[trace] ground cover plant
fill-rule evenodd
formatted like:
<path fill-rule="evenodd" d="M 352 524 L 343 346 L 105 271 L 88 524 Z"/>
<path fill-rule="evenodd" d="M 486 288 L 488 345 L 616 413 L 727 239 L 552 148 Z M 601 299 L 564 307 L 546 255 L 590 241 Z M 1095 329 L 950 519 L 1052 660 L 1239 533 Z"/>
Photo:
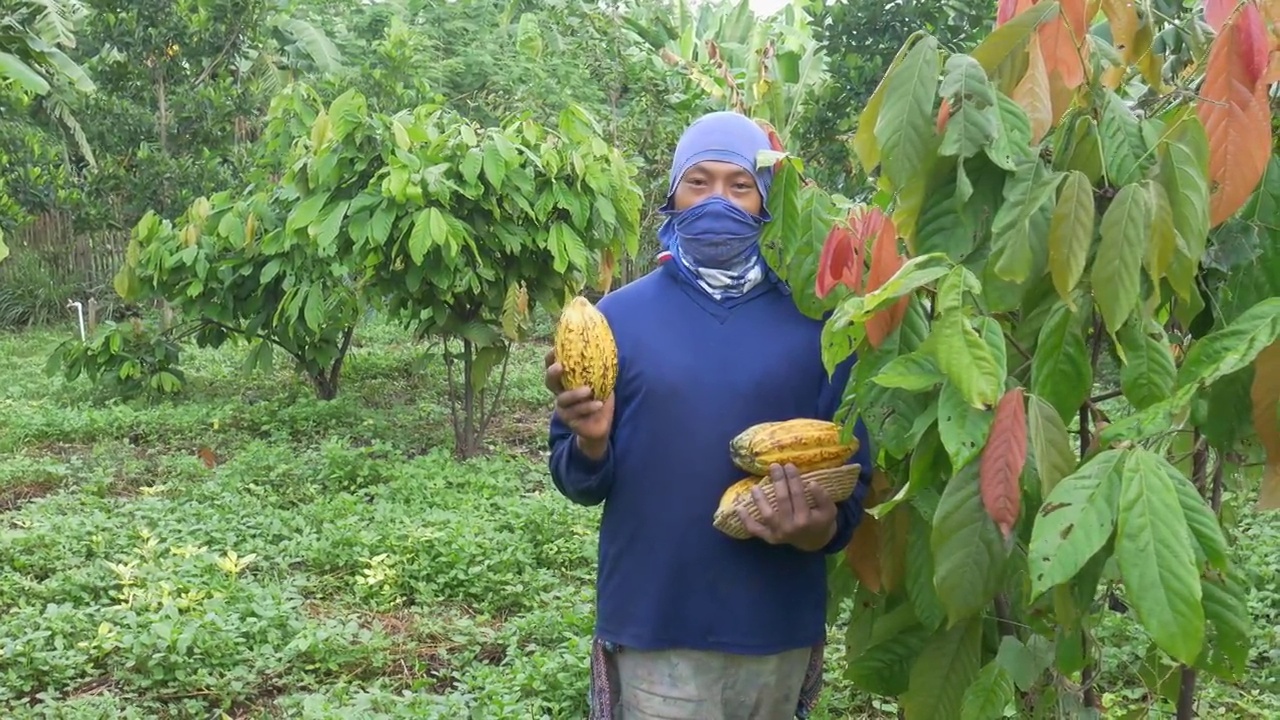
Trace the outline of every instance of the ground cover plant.
<path fill-rule="evenodd" d="M 351 351 L 346 392 L 332 402 L 316 399 L 305 378 L 286 369 L 243 379 L 244 348 L 183 348 L 189 383 L 175 398 L 115 401 L 85 383 L 68 383 L 40 372 L 49 350 L 76 330 L 68 326 L 0 336 L 0 569 L 0 710 L 13 718 L 272 717 L 339 718 L 578 718 L 584 713 L 596 512 L 567 503 L 551 489 L 542 456 L 547 406 L 540 374 L 545 339 L 517 345 L 510 374 L 510 402 L 492 434 L 488 456 L 463 462 L 453 459 L 443 363 L 392 323 L 373 321 Z M 1280 612 L 1280 530 L 1260 516 L 1244 513 L 1233 549 L 1253 616 L 1257 665 L 1246 681 L 1205 683 L 1200 707 L 1238 717 L 1263 717 L 1280 710 L 1275 651 Z M 1097 683 L 1107 707 L 1139 711 L 1168 678 L 1151 667 L 1144 639 L 1131 614 L 1107 613 L 1097 631 L 1106 654 Z M 818 718 L 893 717 L 897 703 L 857 691 L 838 663 L 853 605 L 849 599 L 833 609 L 831 671 Z"/>

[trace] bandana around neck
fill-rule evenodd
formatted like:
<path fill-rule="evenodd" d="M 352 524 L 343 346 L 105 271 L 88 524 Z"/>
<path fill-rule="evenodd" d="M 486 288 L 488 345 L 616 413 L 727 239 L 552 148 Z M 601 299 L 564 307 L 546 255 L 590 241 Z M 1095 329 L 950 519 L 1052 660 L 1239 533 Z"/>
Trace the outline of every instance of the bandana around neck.
<path fill-rule="evenodd" d="M 761 217 L 753 215 L 721 196 L 713 196 L 683 211 L 677 211 L 672 206 L 675 188 L 685 173 L 698 163 L 709 160 L 733 163 L 751 172 L 766 204 L 772 178 L 772 168 L 756 169 L 755 159 L 759 151 L 771 149 L 768 137 L 755 122 L 738 113 L 716 112 L 703 116 L 688 128 L 677 145 L 671 171 L 667 200 L 661 212 L 668 218 L 658 232 L 663 249 L 670 252 L 679 270 L 716 301 L 742 296 L 766 277 L 766 269 L 760 254 L 759 239 L 764 223 L 770 219 L 766 209 Z"/>

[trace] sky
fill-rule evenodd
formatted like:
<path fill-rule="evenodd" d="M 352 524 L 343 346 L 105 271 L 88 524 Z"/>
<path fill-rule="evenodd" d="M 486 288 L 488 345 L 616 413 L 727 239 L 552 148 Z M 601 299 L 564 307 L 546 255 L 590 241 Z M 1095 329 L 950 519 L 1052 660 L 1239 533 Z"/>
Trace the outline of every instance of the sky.
<path fill-rule="evenodd" d="M 787 4 L 788 0 L 750 0 L 750 7 L 758 14 L 764 15 L 775 11 Z"/>

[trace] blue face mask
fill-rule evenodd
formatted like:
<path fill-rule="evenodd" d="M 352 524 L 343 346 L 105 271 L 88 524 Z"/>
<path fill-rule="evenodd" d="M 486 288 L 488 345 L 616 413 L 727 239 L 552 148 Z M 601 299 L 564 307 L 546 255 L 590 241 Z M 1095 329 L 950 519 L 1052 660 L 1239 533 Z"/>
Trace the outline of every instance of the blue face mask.
<path fill-rule="evenodd" d="M 764 221 L 723 197 L 716 195 L 682 211 L 663 211 L 669 218 L 666 230 L 673 235 L 681 257 L 697 268 L 733 272 L 747 272 L 759 261 L 759 239 Z"/>

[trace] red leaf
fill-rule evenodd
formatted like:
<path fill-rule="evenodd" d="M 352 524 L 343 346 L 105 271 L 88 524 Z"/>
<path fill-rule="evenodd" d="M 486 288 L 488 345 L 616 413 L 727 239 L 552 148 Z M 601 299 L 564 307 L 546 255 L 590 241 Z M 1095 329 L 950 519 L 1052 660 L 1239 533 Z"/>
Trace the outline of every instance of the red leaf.
<path fill-rule="evenodd" d="M 1205 22 L 1216 32 L 1220 32 L 1225 23 L 1237 4 L 1239 0 L 1205 0 L 1204 11 Z"/>
<path fill-rule="evenodd" d="M 1017 387 L 1006 392 L 997 405 L 990 433 L 980 460 L 980 487 L 983 504 L 988 514 L 1000 529 L 1006 539 L 1011 535 L 1020 513 L 1021 488 L 1020 479 L 1027 457 L 1027 425 L 1022 387 Z"/>
<path fill-rule="evenodd" d="M 1205 128 L 1209 142 L 1210 216 L 1212 226 L 1216 226 L 1234 214 L 1247 200 L 1262 178 L 1270 154 L 1257 150 L 1271 146 L 1271 116 L 1266 85 L 1263 81 L 1267 68 L 1267 51 L 1265 30 L 1260 13 L 1254 3 L 1249 3 L 1227 23 L 1213 41 L 1197 106 L 1198 115 Z"/>
<path fill-rule="evenodd" d="M 767 135 L 770 141 L 771 149 L 780 152 L 784 151 L 784 147 L 776 130 L 767 120 L 757 119 L 756 123 Z"/>
<path fill-rule="evenodd" d="M 215 452 L 209 446 L 201 446 L 197 452 L 197 456 L 201 459 L 207 468 L 212 469 L 219 464 L 219 460 Z"/>
<path fill-rule="evenodd" d="M 944 134 L 946 127 L 951 115 L 951 109 L 948 100 L 944 98 L 941 102 L 936 122 L 936 132 L 940 135 Z"/>
<path fill-rule="evenodd" d="M 883 586 L 881 563 L 882 542 L 881 537 L 881 521 L 869 515 L 864 515 L 862 520 L 855 529 L 849 544 L 844 549 L 845 562 L 861 584 L 873 593 L 880 593 Z M 873 470 L 873 478 L 870 490 L 863 503 L 864 509 L 870 509 L 892 496 L 893 490 L 890 486 L 888 480 L 880 470 Z"/>
<path fill-rule="evenodd" d="M 820 299 L 824 298 L 839 285 L 843 285 L 855 291 L 861 275 L 861 262 L 860 251 L 854 247 L 854 241 L 848 228 L 841 222 L 837 222 L 830 230 L 822 248 L 815 280 L 815 294 Z"/>
<path fill-rule="evenodd" d="M 1034 0 L 999 0 L 996 24 L 997 28 L 1031 7 L 1034 3 Z"/>
<path fill-rule="evenodd" d="M 878 208 L 873 208 L 869 214 L 875 215 L 877 236 L 871 251 L 871 259 L 866 286 L 866 292 L 871 292 L 879 288 L 893 276 L 905 263 L 905 258 L 899 253 L 896 229 L 891 219 L 885 217 Z M 908 306 L 909 298 L 904 296 L 890 306 L 873 314 L 866 322 L 867 337 L 874 348 L 879 348 L 885 339 L 898 327 L 905 315 Z"/>

